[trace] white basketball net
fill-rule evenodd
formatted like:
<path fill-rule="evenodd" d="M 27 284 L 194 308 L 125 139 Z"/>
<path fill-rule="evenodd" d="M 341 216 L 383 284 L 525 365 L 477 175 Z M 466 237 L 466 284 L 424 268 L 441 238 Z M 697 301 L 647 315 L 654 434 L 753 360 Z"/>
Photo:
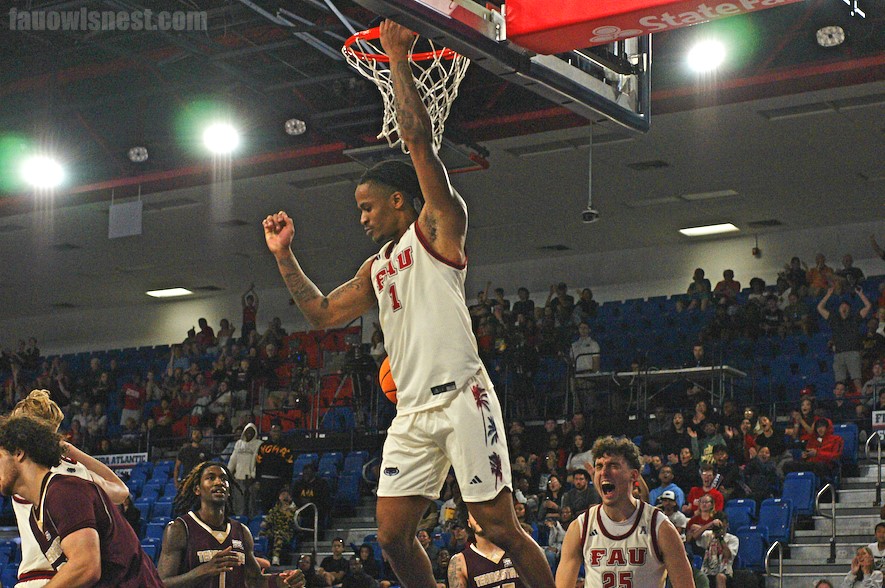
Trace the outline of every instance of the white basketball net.
<path fill-rule="evenodd" d="M 419 61 L 410 60 L 417 89 L 428 111 L 433 127 L 433 148 L 438 152 L 441 146 L 445 123 L 453 103 L 458 94 L 458 88 L 465 75 L 470 62 L 466 57 L 451 51 L 449 58 L 443 56 L 444 48 L 435 44 L 431 39 L 424 39 L 430 46 L 430 51 L 434 54 L 427 59 Z M 372 57 L 385 54 L 378 39 L 370 40 L 357 37 L 351 46 L 344 46 L 341 51 L 348 63 L 377 86 L 383 98 L 384 110 L 382 129 L 377 138 L 385 137 L 390 147 L 399 146 L 404 153 L 408 153 L 407 147 L 399 136 L 393 87 L 388 63 Z"/>

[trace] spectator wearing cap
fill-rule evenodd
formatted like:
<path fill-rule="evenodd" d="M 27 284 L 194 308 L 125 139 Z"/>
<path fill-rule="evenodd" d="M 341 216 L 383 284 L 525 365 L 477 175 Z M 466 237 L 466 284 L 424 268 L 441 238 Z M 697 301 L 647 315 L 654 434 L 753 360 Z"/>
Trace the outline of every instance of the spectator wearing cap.
<path fill-rule="evenodd" d="M 660 485 L 649 492 L 649 502 L 657 505 L 657 501 L 667 493 L 671 494 L 676 502 L 679 509 L 682 509 L 685 503 L 685 496 L 683 491 L 674 481 L 674 473 L 671 465 L 663 465 L 660 470 L 658 476 Z"/>
<path fill-rule="evenodd" d="M 282 439 L 282 426 L 278 423 L 272 423 L 269 439 L 260 446 L 256 458 L 256 473 L 258 481 L 259 498 L 262 510 L 266 511 L 270 509 L 276 500 L 280 488 L 290 486 L 293 471 L 294 455 L 291 449 Z"/>
<path fill-rule="evenodd" d="M 677 530 L 684 541 L 686 528 L 689 519 L 680 511 L 676 493 L 672 490 L 666 490 L 660 494 L 654 504 L 660 508 Z"/>

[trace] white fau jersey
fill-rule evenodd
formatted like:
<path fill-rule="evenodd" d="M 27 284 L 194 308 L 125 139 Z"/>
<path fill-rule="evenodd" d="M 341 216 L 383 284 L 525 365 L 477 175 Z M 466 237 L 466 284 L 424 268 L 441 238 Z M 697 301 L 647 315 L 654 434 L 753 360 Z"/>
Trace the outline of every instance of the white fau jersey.
<path fill-rule="evenodd" d="M 585 571 L 585 587 L 590 588 L 644 588 L 663 587 L 666 579 L 666 570 L 657 540 L 660 524 L 672 524 L 661 511 L 639 500 L 639 506 L 631 517 L 620 523 L 613 522 L 605 513 L 601 505 L 594 505 L 571 524 L 578 524 L 581 532 L 582 549 Z"/>
<path fill-rule="evenodd" d="M 33 504 L 18 495 L 13 495 L 13 507 L 21 540 L 22 560 L 19 566 L 17 586 L 36 588 L 46 585 L 56 572 L 44 554 L 32 533 L 29 520 Z M 50 469 L 53 473 L 73 476 L 92 481 L 92 475 L 84 465 L 63 456 L 61 464 Z"/>
<path fill-rule="evenodd" d="M 464 289 L 467 263 L 457 264 L 445 259 L 434 251 L 416 223 L 411 225 L 398 242 L 386 244 L 372 262 L 371 276 L 379 307 L 379 317 L 389 357 L 392 377 L 397 386 L 397 414 L 407 414 L 449 404 L 454 391 L 461 389 L 466 381 L 483 369 L 466 304 Z"/>

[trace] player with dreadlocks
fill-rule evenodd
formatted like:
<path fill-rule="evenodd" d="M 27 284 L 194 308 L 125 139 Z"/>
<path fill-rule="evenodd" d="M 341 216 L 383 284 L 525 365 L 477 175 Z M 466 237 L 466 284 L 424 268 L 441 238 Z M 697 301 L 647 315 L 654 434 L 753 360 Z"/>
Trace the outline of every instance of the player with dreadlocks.
<path fill-rule="evenodd" d="M 273 588 L 284 585 L 304 588 L 304 577 L 300 570 L 287 571 L 277 575 L 263 575 L 253 553 L 254 545 L 253 538 L 248 528 L 227 516 L 232 510 L 230 487 L 232 476 L 225 466 L 216 462 L 203 462 L 194 467 L 182 482 L 173 504 L 177 518 L 168 524 L 164 533 L 158 571 L 167 588 L 187 587 L 193 588 Z"/>

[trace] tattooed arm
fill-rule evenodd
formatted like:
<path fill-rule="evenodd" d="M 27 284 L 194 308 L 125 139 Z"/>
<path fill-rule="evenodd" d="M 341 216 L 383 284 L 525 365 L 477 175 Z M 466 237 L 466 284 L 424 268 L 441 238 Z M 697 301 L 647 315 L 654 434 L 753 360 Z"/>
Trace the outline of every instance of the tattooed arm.
<path fill-rule="evenodd" d="M 382 45 L 390 58 L 391 77 L 392 77 L 399 135 L 408 148 L 421 188 L 425 203 L 418 220 L 420 229 L 435 251 L 445 258 L 457 263 L 465 263 L 464 243 L 467 227 L 467 213 L 464 201 L 451 185 L 445 168 L 434 149 L 432 141 L 433 132 L 431 119 L 416 87 L 408 56 L 409 49 L 414 40 L 413 32 L 387 19 L 380 26 Z"/>
<path fill-rule="evenodd" d="M 448 568 L 448 588 L 466 588 L 468 580 L 467 576 L 466 563 L 464 556 L 460 553 L 459 553 L 451 557 Z"/>
<path fill-rule="evenodd" d="M 292 219 L 283 211 L 265 218 L 263 224 L 267 246 L 276 259 L 279 271 L 298 308 L 314 328 L 327 328 L 340 325 L 360 316 L 377 303 L 371 285 L 371 265 L 373 258 L 366 260 L 352 279 L 325 296 L 305 274 L 291 250 L 291 244 L 294 237 L 294 227 Z"/>

